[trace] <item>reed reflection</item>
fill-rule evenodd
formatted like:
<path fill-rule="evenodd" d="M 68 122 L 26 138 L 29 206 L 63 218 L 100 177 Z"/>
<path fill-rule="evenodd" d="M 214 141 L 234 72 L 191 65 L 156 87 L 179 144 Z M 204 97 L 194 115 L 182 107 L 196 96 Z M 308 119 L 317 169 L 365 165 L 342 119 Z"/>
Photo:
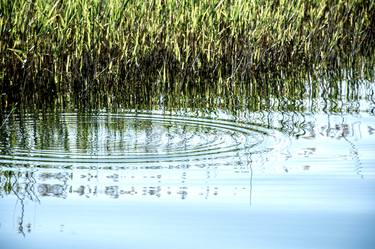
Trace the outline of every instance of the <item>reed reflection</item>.
<path fill-rule="evenodd" d="M 67 198 L 81 196 L 89 198 L 100 198 L 105 196 L 113 198 L 148 198 L 153 197 L 162 198 L 184 199 L 188 196 L 200 199 L 203 195 L 205 199 L 214 198 L 223 192 L 223 195 L 237 194 L 234 189 L 248 190 L 249 167 L 241 166 L 237 166 L 233 168 L 233 172 L 224 178 L 223 176 L 218 176 L 217 168 L 208 166 L 208 169 L 178 169 L 161 172 L 157 169 L 155 173 L 149 170 L 136 170 L 130 171 L 119 170 L 115 171 L 111 170 L 92 171 L 88 170 L 65 170 L 57 173 L 43 172 L 43 169 L 24 169 L 19 171 L 9 170 L 2 170 L 0 174 L 1 194 L 3 198 L 8 195 L 14 195 L 20 200 L 28 199 L 32 201 L 39 202 L 44 198 L 48 197 Z M 233 186 L 220 186 L 221 182 L 228 178 L 238 179 L 238 183 Z M 206 195 L 212 189 L 216 190 L 214 196 Z M 61 171 L 58 169 L 48 169 L 48 171 Z"/>
<path fill-rule="evenodd" d="M 33 209 L 29 204 L 34 202 L 41 206 L 51 198 L 58 198 L 66 201 L 83 198 L 94 199 L 93 201 L 104 201 L 108 199 L 121 199 L 126 202 L 141 201 L 158 201 L 162 202 L 179 201 L 197 202 L 206 201 L 211 202 L 236 201 L 251 203 L 251 183 L 251 179 L 246 168 L 251 166 L 237 165 L 230 170 L 222 169 L 226 173 L 219 173 L 218 167 L 214 165 L 202 165 L 195 167 L 184 165 L 175 166 L 171 165 L 161 169 L 160 167 L 134 166 L 126 170 L 121 169 L 117 170 L 109 169 L 94 170 L 86 169 L 74 169 L 30 168 L 24 167 L 16 169 L 11 167 L 7 168 L 2 167 L 0 173 L 0 199 L 12 198 L 17 206 L 12 216 L 17 217 L 17 231 L 24 236 L 32 230 L 33 222 L 26 217 L 31 215 Z M 234 183 L 228 185 L 227 181 Z"/>
<path fill-rule="evenodd" d="M 17 219 L 17 229 L 18 233 L 24 236 L 31 231 L 31 222 L 26 222 L 25 219 L 25 202 L 30 201 L 39 203 L 40 201 L 39 197 L 40 197 L 35 188 L 37 184 L 37 181 L 33 173 L 29 171 L 21 172 L 14 171 L 10 170 L 0 170 L 0 197 L 3 198 L 7 195 L 11 195 L 15 196 L 17 200 L 15 208 L 15 212 L 19 212 Z"/>
<path fill-rule="evenodd" d="M 2 116 L 0 132 L 0 194 L 2 199 L 13 198 L 18 204 L 18 231 L 24 235 L 32 229 L 31 222 L 25 222 L 25 202 L 41 203 L 51 200 L 93 199 L 97 200 L 152 201 L 165 201 L 245 203 L 251 205 L 257 201 L 253 194 L 253 179 L 306 175 L 326 176 L 332 174 L 363 178 L 375 172 L 373 156 L 373 138 L 375 127 L 373 120 L 374 103 L 373 99 L 374 85 L 364 81 L 321 81 L 313 77 L 305 81 L 280 81 L 273 83 L 257 82 L 250 86 L 238 85 L 228 85 L 227 91 L 234 95 L 224 98 L 212 87 L 192 98 L 185 94 L 177 100 L 170 95 L 162 95 L 162 102 L 149 103 L 147 110 L 140 104 L 125 111 L 66 112 L 25 112 Z"/>

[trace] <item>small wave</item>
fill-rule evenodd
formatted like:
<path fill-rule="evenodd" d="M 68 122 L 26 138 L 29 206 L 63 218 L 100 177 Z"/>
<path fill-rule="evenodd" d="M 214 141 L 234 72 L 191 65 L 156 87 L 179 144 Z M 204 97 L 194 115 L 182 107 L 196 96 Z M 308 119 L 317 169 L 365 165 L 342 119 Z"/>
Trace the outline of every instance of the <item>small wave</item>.
<path fill-rule="evenodd" d="M 11 119 L 2 135 L 0 165 L 13 165 L 46 166 L 50 167 L 59 166 L 111 165 L 116 166 L 132 163 L 186 162 L 206 160 L 217 161 L 223 160 L 230 161 L 247 154 L 262 153 L 273 150 L 283 141 L 283 135 L 276 130 L 264 127 L 247 122 L 221 119 L 199 118 L 190 116 L 166 115 L 151 113 L 133 113 L 111 114 L 104 113 L 93 115 L 65 114 L 52 114 L 39 117 L 28 115 Z"/>

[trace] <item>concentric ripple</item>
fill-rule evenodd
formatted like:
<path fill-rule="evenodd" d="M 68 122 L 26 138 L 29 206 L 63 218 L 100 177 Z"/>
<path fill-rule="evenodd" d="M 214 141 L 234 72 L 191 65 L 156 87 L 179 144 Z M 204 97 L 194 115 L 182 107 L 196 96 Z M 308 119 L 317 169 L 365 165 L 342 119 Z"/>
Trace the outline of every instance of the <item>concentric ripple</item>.
<path fill-rule="evenodd" d="M 0 164 L 4 165 L 57 166 L 85 166 L 98 164 L 102 166 L 123 165 L 131 163 L 186 162 L 206 160 L 220 162 L 224 160 L 229 162 L 247 155 L 266 152 L 283 144 L 283 135 L 277 131 L 246 122 L 236 122 L 232 120 L 216 119 L 146 113 L 131 113 L 113 114 L 104 113 L 92 115 L 68 114 L 30 115 L 15 116 L 11 117 L 2 129 L 0 149 Z"/>

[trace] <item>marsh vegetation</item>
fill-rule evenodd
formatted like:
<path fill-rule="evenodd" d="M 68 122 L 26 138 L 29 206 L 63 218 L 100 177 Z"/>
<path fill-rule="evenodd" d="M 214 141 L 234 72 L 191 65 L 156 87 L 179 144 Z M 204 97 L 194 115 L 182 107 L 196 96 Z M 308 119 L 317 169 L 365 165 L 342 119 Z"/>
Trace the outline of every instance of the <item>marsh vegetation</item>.
<path fill-rule="evenodd" d="M 1 0 L 0 11 L 0 86 L 2 107 L 9 107 L 19 103 L 32 103 L 38 106 L 54 103 L 65 105 L 69 103 L 82 104 L 92 102 L 109 105 L 121 96 L 123 103 L 147 103 L 150 93 L 192 93 L 206 94 L 207 87 L 219 92 L 226 91 L 239 82 L 257 88 L 257 81 L 284 75 L 288 72 L 326 70 L 339 67 L 356 66 L 371 69 L 373 64 L 363 66 L 364 59 L 374 55 L 375 1 L 331 1 L 325 0 L 303 1 L 279 1 L 245 0 L 238 1 L 210 0 L 154 0 L 150 1 L 120 0 L 68 0 L 64 1 L 46 0 Z"/>

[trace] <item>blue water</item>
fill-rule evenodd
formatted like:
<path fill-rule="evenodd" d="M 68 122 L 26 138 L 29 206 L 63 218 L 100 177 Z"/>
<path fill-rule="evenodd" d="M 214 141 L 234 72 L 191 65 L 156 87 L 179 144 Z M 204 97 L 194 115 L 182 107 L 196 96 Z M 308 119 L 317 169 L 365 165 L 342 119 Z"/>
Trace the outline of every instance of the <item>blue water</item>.
<path fill-rule="evenodd" d="M 233 115 L 221 111 L 209 115 L 151 112 L 136 114 L 132 111 L 116 113 L 100 112 L 95 114 L 63 113 L 12 115 L 2 129 L 0 165 L 0 248 L 191 248 L 375 248 L 375 147 L 375 116 L 366 110 L 355 114 L 313 113 L 270 113 L 246 113 Z"/>

